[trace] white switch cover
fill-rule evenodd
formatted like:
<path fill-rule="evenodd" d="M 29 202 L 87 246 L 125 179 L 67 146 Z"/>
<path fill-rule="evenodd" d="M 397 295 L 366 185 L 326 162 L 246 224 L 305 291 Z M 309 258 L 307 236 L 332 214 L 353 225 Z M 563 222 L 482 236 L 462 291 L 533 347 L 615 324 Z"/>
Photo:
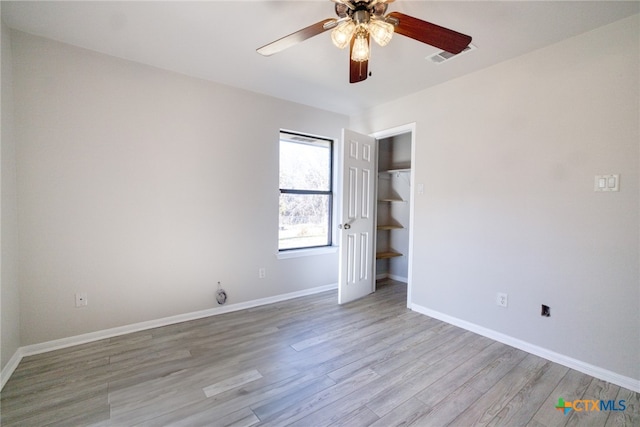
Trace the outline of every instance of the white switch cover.
<path fill-rule="evenodd" d="M 599 192 L 606 192 L 619 191 L 619 174 L 612 174 L 608 175 L 596 175 L 594 183 L 594 191 Z"/>

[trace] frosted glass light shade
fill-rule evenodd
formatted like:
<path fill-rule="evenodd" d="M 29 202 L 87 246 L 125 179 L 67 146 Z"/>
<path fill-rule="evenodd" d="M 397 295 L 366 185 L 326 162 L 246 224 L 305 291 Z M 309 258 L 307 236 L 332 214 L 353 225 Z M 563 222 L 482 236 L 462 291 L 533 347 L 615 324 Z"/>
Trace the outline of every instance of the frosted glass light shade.
<path fill-rule="evenodd" d="M 394 29 L 393 25 L 384 21 L 378 19 L 369 21 L 368 28 L 370 33 L 373 39 L 381 46 L 386 46 L 391 40 L 393 35 Z"/>
<path fill-rule="evenodd" d="M 369 41 L 366 32 L 357 32 L 356 37 L 352 51 L 351 58 L 353 61 L 360 62 L 368 61 L 370 52 L 369 45 Z"/>
<path fill-rule="evenodd" d="M 339 48 L 343 49 L 348 46 L 355 31 L 356 26 L 353 21 L 349 20 L 338 25 L 331 33 L 331 38 L 334 45 Z"/>

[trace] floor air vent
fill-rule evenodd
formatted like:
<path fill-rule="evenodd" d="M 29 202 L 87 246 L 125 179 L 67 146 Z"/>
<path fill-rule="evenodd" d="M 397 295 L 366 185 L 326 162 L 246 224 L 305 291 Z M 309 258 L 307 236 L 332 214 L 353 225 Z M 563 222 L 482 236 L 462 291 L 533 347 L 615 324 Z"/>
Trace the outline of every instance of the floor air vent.
<path fill-rule="evenodd" d="M 468 45 L 463 51 L 458 54 L 453 54 L 449 52 L 445 51 L 440 52 L 427 57 L 427 59 L 438 65 L 446 62 L 451 59 L 462 55 L 466 53 L 478 49 L 472 44 Z"/>

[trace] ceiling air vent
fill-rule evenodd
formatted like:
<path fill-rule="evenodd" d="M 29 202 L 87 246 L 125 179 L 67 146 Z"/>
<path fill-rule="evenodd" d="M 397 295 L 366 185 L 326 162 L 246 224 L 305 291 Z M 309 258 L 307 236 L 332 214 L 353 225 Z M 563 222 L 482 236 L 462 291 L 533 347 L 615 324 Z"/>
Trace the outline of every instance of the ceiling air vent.
<path fill-rule="evenodd" d="M 427 59 L 438 65 L 446 62 L 451 59 L 462 55 L 466 53 L 478 49 L 472 44 L 468 45 L 463 51 L 458 54 L 453 54 L 449 52 L 445 51 L 440 52 L 427 57 Z"/>

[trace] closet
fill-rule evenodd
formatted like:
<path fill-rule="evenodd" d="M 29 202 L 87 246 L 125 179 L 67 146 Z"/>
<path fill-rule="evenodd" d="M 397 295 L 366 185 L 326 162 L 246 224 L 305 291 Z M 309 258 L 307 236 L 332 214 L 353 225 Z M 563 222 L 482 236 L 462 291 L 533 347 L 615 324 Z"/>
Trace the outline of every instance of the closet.
<path fill-rule="evenodd" d="M 376 223 L 376 269 L 375 276 L 378 281 L 387 278 L 404 282 L 408 282 L 408 270 L 410 225 L 411 169 L 411 133 L 406 133 L 378 140 L 378 171 L 377 194 Z"/>

